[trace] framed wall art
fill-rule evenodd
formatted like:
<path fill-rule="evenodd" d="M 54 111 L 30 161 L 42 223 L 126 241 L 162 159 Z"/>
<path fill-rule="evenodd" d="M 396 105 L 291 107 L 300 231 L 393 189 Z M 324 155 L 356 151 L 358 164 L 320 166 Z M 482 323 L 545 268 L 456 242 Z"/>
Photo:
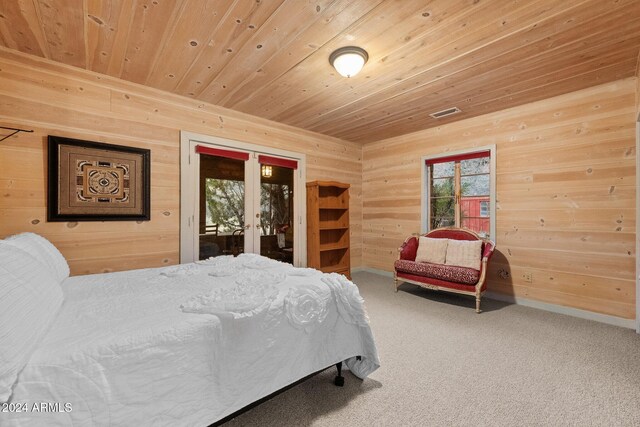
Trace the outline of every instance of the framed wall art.
<path fill-rule="evenodd" d="M 71 221 L 105 221 L 150 220 L 150 150 L 74 139 L 55 136 L 48 136 L 48 210 L 47 219 L 52 222 Z"/>

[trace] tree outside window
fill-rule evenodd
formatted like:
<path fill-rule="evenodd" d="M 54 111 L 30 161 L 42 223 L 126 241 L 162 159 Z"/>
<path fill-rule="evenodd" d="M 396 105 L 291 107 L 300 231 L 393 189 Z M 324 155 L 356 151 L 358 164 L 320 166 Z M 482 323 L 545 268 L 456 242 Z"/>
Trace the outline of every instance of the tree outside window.
<path fill-rule="evenodd" d="M 283 184 L 262 183 L 261 200 L 261 215 L 260 224 L 263 235 L 275 235 L 277 231 L 277 227 L 286 224 L 291 224 L 292 203 L 292 190 L 289 185 Z"/>
<path fill-rule="evenodd" d="M 222 233 L 230 233 L 238 229 L 242 229 L 244 224 L 245 186 L 243 181 L 230 180 L 226 179 L 206 178 L 205 182 L 206 212 L 206 225 L 218 224 L 218 231 Z"/>
<path fill-rule="evenodd" d="M 217 224 L 219 233 L 230 233 L 235 230 L 243 228 L 244 220 L 245 187 L 243 181 L 228 180 L 224 179 L 207 178 L 205 182 L 206 212 L 206 226 Z M 261 210 L 260 225 L 263 235 L 275 235 L 277 226 L 284 224 L 291 224 L 292 201 L 290 185 L 281 184 L 261 183 Z"/>

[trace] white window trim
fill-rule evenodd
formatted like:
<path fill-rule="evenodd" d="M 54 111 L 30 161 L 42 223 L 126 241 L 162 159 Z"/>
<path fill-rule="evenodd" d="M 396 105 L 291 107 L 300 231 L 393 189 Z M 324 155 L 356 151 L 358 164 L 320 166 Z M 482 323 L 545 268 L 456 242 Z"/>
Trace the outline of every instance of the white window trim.
<path fill-rule="evenodd" d="M 496 144 L 468 149 L 453 151 L 442 152 L 435 155 L 422 156 L 420 164 L 421 170 L 421 234 L 425 234 L 429 231 L 430 217 L 430 213 L 428 209 L 429 191 L 430 187 L 429 176 L 427 172 L 426 161 L 446 157 L 470 154 L 486 151 L 490 151 L 490 238 L 495 244 L 496 240 Z"/>
<path fill-rule="evenodd" d="M 194 262 L 197 251 L 197 240 L 195 236 L 195 224 L 199 224 L 199 208 L 198 204 L 199 184 L 199 156 L 192 152 L 191 147 L 194 143 L 205 145 L 217 146 L 242 151 L 247 151 L 293 159 L 298 161 L 298 185 L 294 186 L 294 218 L 297 218 L 298 228 L 295 233 L 294 254 L 294 265 L 304 268 L 307 264 L 306 236 L 306 154 L 289 151 L 223 138 L 206 135 L 185 131 L 180 132 L 180 174 L 181 178 L 180 189 L 180 262 L 185 263 Z M 260 203 L 260 194 L 254 194 L 254 203 Z M 260 171 L 245 171 L 246 174 L 254 174 Z"/>

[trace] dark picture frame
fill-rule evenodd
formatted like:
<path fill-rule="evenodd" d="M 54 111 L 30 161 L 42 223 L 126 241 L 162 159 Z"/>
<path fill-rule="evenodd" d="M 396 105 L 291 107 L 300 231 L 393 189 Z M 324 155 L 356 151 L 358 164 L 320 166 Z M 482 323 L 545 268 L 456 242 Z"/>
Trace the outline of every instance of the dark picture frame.
<path fill-rule="evenodd" d="M 49 135 L 48 144 L 47 222 L 86 221 L 150 221 L 150 150 Z"/>

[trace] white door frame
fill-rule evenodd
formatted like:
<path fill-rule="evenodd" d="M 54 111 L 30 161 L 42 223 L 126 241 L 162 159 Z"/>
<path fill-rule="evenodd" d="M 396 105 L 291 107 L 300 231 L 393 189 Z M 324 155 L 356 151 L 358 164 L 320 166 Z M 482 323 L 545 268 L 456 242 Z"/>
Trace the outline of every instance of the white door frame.
<path fill-rule="evenodd" d="M 306 266 L 306 158 L 305 154 L 284 150 L 218 137 L 210 136 L 181 130 L 180 141 L 180 173 L 181 177 L 180 192 L 180 263 L 194 262 L 198 253 L 198 246 L 199 242 L 197 237 L 199 220 L 199 158 L 193 147 L 198 144 L 249 152 L 253 155 L 262 154 L 292 159 L 298 161 L 298 168 L 294 177 L 294 265 L 302 267 Z M 256 235 L 259 240 L 259 233 L 253 225 L 255 218 L 245 218 L 245 222 L 251 224 L 252 233 L 248 233 L 245 237 L 253 240 Z M 245 168 L 245 177 L 247 181 L 255 179 L 255 174 L 259 173 L 254 166 Z M 260 203 L 260 193 L 256 190 L 253 201 L 254 205 Z"/>

